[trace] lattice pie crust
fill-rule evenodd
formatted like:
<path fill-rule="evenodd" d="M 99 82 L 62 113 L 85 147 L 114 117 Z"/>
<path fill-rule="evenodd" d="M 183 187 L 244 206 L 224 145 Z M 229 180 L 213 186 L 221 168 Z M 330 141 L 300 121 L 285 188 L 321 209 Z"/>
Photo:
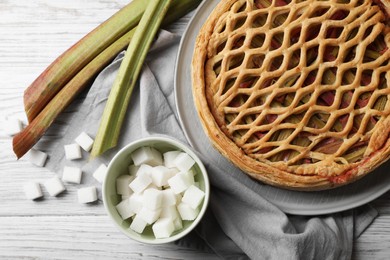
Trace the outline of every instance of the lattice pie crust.
<path fill-rule="evenodd" d="M 203 26 L 197 38 L 192 65 L 193 92 L 196 108 L 205 131 L 216 148 L 237 166 L 252 177 L 269 184 L 285 188 L 301 190 L 320 190 L 338 186 L 355 181 L 368 173 L 388 159 L 390 152 L 389 130 L 390 126 L 390 85 L 390 50 L 390 37 L 386 11 L 387 1 L 355 0 L 333 0 L 329 1 L 307 0 L 226 0 L 219 3 Z"/>

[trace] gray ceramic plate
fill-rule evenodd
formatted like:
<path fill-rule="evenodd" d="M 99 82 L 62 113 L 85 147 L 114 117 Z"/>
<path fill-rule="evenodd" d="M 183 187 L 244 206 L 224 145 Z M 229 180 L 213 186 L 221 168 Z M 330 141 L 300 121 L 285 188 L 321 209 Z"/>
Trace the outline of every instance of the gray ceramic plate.
<path fill-rule="evenodd" d="M 352 184 L 342 187 L 326 191 L 314 192 L 300 192 L 281 189 L 266 185 L 261 189 L 260 195 L 267 199 L 286 213 L 301 215 L 316 215 L 332 213 L 354 208 L 367 203 L 375 199 L 390 190 L 390 162 L 388 162 L 361 180 Z M 207 153 L 208 157 L 216 161 L 226 161 L 226 168 L 231 169 L 231 165 L 218 151 L 214 149 L 204 133 L 196 112 L 193 100 L 191 88 L 191 63 L 194 44 L 197 35 L 202 25 L 219 0 L 209 0 L 203 2 L 190 22 L 182 39 L 178 55 L 176 66 L 175 85 L 177 110 L 181 123 L 182 127 L 190 144 L 200 153 Z"/>

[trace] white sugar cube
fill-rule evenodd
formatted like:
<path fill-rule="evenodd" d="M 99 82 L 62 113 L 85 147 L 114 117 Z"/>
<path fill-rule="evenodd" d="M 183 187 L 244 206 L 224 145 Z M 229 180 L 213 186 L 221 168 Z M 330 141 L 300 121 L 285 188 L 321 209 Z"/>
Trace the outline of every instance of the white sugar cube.
<path fill-rule="evenodd" d="M 170 219 L 174 220 L 179 217 L 179 214 L 176 208 L 176 206 L 168 206 L 170 207 L 166 207 L 162 208 L 162 210 L 160 214 L 160 218 L 172 218 Z"/>
<path fill-rule="evenodd" d="M 136 165 L 132 164 L 128 166 L 128 170 L 129 174 L 135 176 L 139 168 L 139 166 L 134 166 Z"/>
<path fill-rule="evenodd" d="M 65 187 L 60 179 L 56 176 L 49 179 L 44 182 L 44 185 L 50 196 L 56 196 L 66 190 Z"/>
<path fill-rule="evenodd" d="M 145 164 L 141 164 L 143 165 L 140 165 L 138 171 L 136 172 L 136 176 L 144 175 L 145 174 L 149 176 L 150 178 L 151 176 L 153 171 L 153 167 L 149 165 Z"/>
<path fill-rule="evenodd" d="M 132 194 L 132 190 L 130 189 L 129 184 L 133 181 L 135 177 L 130 175 L 124 174 L 126 175 L 120 175 L 116 180 L 116 190 L 117 194 L 122 195 L 130 195 Z"/>
<path fill-rule="evenodd" d="M 188 171 L 195 163 L 195 162 L 191 156 L 186 153 L 183 152 L 178 155 L 177 156 L 173 162 L 173 163 L 177 169 L 178 168 L 181 171 Z"/>
<path fill-rule="evenodd" d="M 194 185 L 192 185 L 185 191 L 182 200 L 182 202 L 186 203 L 194 209 L 196 209 L 201 203 L 205 195 L 205 193 Z"/>
<path fill-rule="evenodd" d="M 156 238 L 166 238 L 170 237 L 174 230 L 174 225 L 171 219 L 169 218 L 163 218 L 159 219 L 153 224 L 152 229 L 154 234 Z"/>
<path fill-rule="evenodd" d="M 152 154 L 153 160 L 151 162 L 147 163 L 152 166 L 162 165 L 163 163 L 163 158 L 161 153 L 156 149 L 152 147 L 150 149 Z"/>
<path fill-rule="evenodd" d="M 162 192 L 159 190 L 152 188 L 147 188 L 143 193 L 143 206 L 148 208 L 152 210 L 155 210 L 161 207 L 163 196 Z"/>
<path fill-rule="evenodd" d="M 37 166 L 42 167 L 44 166 L 48 156 L 47 154 L 41 151 L 35 149 L 31 149 L 28 153 L 28 157 L 30 162 Z"/>
<path fill-rule="evenodd" d="M 142 164 L 148 164 L 152 166 L 154 166 L 161 165 L 163 161 L 162 160 L 162 156 L 160 152 L 155 149 L 151 147 L 142 147 L 134 151 L 131 155 L 131 157 L 134 163 L 134 165 L 138 166 Z"/>
<path fill-rule="evenodd" d="M 94 142 L 94 141 L 87 133 L 83 132 L 75 139 L 75 142 L 83 149 L 87 152 L 89 152 L 91 149 Z"/>
<path fill-rule="evenodd" d="M 189 205 L 183 202 L 181 202 L 177 207 L 177 208 L 182 220 L 194 220 L 197 216 L 199 213 L 199 208 L 194 209 Z"/>
<path fill-rule="evenodd" d="M 169 179 L 175 175 L 176 171 L 172 169 L 170 169 L 164 166 L 156 166 L 154 167 L 153 167 L 151 176 L 154 184 L 159 187 L 160 187 L 164 186 L 168 184 L 168 179 Z"/>
<path fill-rule="evenodd" d="M 160 187 L 156 186 L 152 181 L 152 183 L 148 185 L 146 189 L 151 188 L 157 189 L 158 190 L 162 190 L 162 187 Z"/>
<path fill-rule="evenodd" d="M 144 220 L 138 215 L 136 215 L 134 219 L 133 219 L 131 224 L 129 228 L 138 233 L 142 233 L 144 230 L 147 224 L 145 220 Z"/>
<path fill-rule="evenodd" d="M 145 175 L 139 175 L 141 176 L 137 176 L 129 185 L 129 186 L 135 193 L 139 193 L 146 189 L 152 182 L 152 180 L 149 176 Z"/>
<path fill-rule="evenodd" d="M 122 201 L 130 198 L 131 195 L 121 195 L 121 197 Z"/>
<path fill-rule="evenodd" d="M 189 175 L 188 172 L 180 172 L 173 177 L 168 180 L 168 183 L 175 194 L 176 194 L 180 193 L 184 191 L 190 186 L 193 184 L 188 176 Z"/>
<path fill-rule="evenodd" d="M 73 144 L 69 144 L 64 146 L 65 154 L 66 159 L 71 160 L 79 159 L 82 158 L 81 149 L 79 145 L 75 143 Z"/>
<path fill-rule="evenodd" d="M 105 164 L 101 164 L 93 173 L 93 177 L 100 183 L 102 183 L 104 180 L 107 173 L 107 166 Z"/>
<path fill-rule="evenodd" d="M 142 208 L 137 215 L 138 216 L 139 216 L 145 221 L 149 224 L 151 224 L 156 221 L 159 217 L 161 212 L 161 208 L 156 210 L 152 210 L 146 207 L 142 207 Z"/>
<path fill-rule="evenodd" d="M 5 119 L 3 123 L 3 129 L 6 134 L 10 136 L 13 136 L 20 132 L 23 128 L 22 121 L 17 118 L 11 117 L 9 117 Z"/>
<path fill-rule="evenodd" d="M 124 199 L 126 200 L 122 200 L 118 205 L 117 203 L 116 208 L 119 214 L 123 220 L 124 220 L 131 217 L 135 214 L 132 210 L 130 206 L 130 200 L 128 199 Z"/>
<path fill-rule="evenodd" d="M 66 182 L 80 184 L 82 175 L 82 170 L 79 168 L 75 167 L 65 166 L 63 170 L 63 174 L 62 179 L 65 183 Z"/>
<path fill-rule="evenodd" d="M 182 195 L 180 194 L 175 194 L 176 198 L 176 205 L 177 205 L 181 202 L 182 198 Z"/>
<path fill-rule="evenodd" d="M 78 192 L 78 202 L 81 203 L 89 203 L 93 202 L 97 200 L 97 191 L 95 186 L 90 186 L 92 187 L 86 187 L 78 189 L 77 194 Z"/>
<path fill-rule="evenodd" d="M 176 205 L 176 201 L 177 201 L 175 193 L 170 188 L 168 189 L 162 190 L 161 192 L 163 196 L 162 201 L 162 207 L 164 207 Z"/>
<path fill-rule="evenodd" d="M 27 200 L 28 199 L 34 200 L 42 197 L 43 195 L 41 188 L 39 184 L 40 183 L 34 182 L 28 182 L 23 186 L 24 192 L 26 196 Z"/>
<path fill-rule="evenodd" d="M 191 170 L 188 170 L 188 172 L 191 172 L 193 176 L 194 176 L 199 172 L 193 169 L 189 169 Z"/>
<path fill-rule="evenodd" d="M 182 172 L 182 173 L 187 179 L 190 184 L 193 185 L 195 184 L 194 176 L 191 171 L 185 171 L 187 172 Z"/>
<path fill-rule="evenodd" d="M 163 154 L 164 164 L 165 166 L 169 168 L 173 168 L 176 167 L 174 163 L 173 163 L 176 158 L 181 152 L 179 151 L 168 151 Z"/>
<path fill-rule="evenodd" d="M 143 206 L 143 194 L 140 194 L 134 193 L 129 197 L 129 201 L 131 210 L 137 214 L 139 213 Z"/>
<path fill-rule="evenodd" d="M 179 217 L 173 220 L 174 228 L 175 228 L 174 231 L 175 231 L 179 230 L 183 228 L 182 219 Z"/>

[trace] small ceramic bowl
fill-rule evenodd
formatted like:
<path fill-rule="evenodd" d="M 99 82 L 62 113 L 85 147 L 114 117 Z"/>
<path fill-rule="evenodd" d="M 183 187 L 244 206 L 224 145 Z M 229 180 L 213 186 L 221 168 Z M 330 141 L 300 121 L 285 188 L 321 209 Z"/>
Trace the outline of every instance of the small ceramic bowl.
<path fill-rule="evenodd" d="M 103 201 L 107 214 L 119 229 L 121 231 L 127 236 L 137 241 L 149 244 L 162 244 L 172 242 L 183 237 L 196 227 L 202 218 L 206 210 L 209 201 L 210 187 L 206 170 L 203 164 L 196 154 L 187 146 L 176 140 L 171 138 L 157 136 L 159 137 L 149 137 L 138 140 L 129 144 L 120 150 L 110 162 L 107 171 L 108 171 L 103 183 L 102 190 Z M 121 201 L 121 196 L 116 194 L 116 180 L 118 176 L 128 173 L 128 167 L 132 162 L 130 154 L 137 149 L 144 146 L 153 147 L 163 153 L 167 151 L 178 150 L 185 152 L 191 156 L 196 162 L 192 169 L 198 172 L 194 177 L 196 182 L 199 182 L 199 188 L 205 192 L 205 196 L 201 205 L 200 206 L 200 211 L 196 219 L 192 221 L 183 221 L 183 228 L 175 232 L 168 238 L 161 238 L 157 239 L 154 237 L 151 225 L 147 226 L 142 234 L 139 234 L 130 229 L 131 219 L 123 220 L 118 213 L 115 206 Z"/>

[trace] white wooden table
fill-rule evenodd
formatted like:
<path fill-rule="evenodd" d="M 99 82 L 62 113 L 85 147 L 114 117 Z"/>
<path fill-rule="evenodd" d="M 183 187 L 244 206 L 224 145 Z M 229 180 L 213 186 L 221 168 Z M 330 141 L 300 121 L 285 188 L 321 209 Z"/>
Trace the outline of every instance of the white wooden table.
<path fill-rule="evenodd" d="M 16 160 L 11 147 L 11 138 L 0 131 L 0 259 L 18 258 L 61 259 L 154 259 L 211 259 L 216 257 L 202 253 L 169 245 L 165 246 L 150 246 L 141 244 L 128 239 L 116 229 L 105 214 L 102 202 L 91 205 L 77 204 L 76 186 L 69 185 L 66 193 L 56 198 L 50 197 L 45 190 L 44 199 L 34 202 L 26 199 L 22 190 L 23 183 L 30 180 L 41 181 L 55 175 L 45 168 L 36 167 L 25 160 Z M 129 0 L 11 0 L 0 0 L 0 117 L 9 116 L 24 118 L 22 97 L 24 89 L 58 56 L 71 45 L 126 4 Z M 390 259 L 390 192 L 371 203 L 379 210 L 380 215 L 358 240 L 354 244 L 353 259 Z"/>

